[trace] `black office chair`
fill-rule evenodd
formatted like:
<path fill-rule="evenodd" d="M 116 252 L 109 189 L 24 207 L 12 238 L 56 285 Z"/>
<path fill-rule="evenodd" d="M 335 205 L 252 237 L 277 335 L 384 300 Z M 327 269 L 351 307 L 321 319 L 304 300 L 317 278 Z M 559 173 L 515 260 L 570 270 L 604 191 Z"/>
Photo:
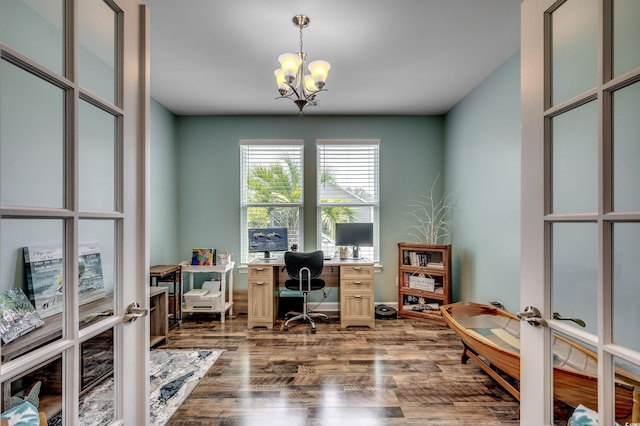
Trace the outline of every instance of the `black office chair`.
<path fill-rule="evenodd" d="M 318 278 L 323 270 L 324 255 L 322 250 L 311 252 L 285 252 L 284 256 L 285 266 L 290 279 L 285 282 L 285 287 L 290 290 L 299 291 L 303 293 L 303 312 L 289 312 L 285 316 L 294 315 L 286 320 L 284 326 L 284 331 L 288 331 L 288 324 L 293 321 L 301 320 L 310 322 L 312 334 L 316 332 L 316 326 L 313 318 L 325 318 L 326 322 L 329 323 L 329 316 L 323 313 L 313 313 L 308 309 L 307 300 L 307 293 L 311 291 L 324 289 L 325 285 L 324 280 Z"/>

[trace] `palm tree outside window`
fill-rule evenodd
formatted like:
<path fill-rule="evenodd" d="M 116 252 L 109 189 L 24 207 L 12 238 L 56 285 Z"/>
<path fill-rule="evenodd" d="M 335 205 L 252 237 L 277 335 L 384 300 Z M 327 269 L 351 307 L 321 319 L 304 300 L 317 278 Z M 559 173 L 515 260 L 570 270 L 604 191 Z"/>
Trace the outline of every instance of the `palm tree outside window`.
<path fill-rule="evenodd" d="M 317 199 L 318 219 L 317 234 L 318 248 L 329 254 L 334 254 L 338 248 L 335 244 L 335 224 L 347 222 L 365 222 L 374 224 L 374 247 L 361 247 L 362 256 L 379 262 L 379 146 L 380 140 L 317 140 Z"/>
<path fill-rule="evenodd" d="M 241 207 L 242 215 L 241 236 L 242 262 L 248 262 L 260 256 L 260 253 L 249 253 L 248 229 L 287 227 L 289 247 L 294 244 L 304 248 L 303 230 L 304 186 L 304 146 L 301 140 L 284 141 L 249 140 L 241 142 Z M 318 213 L 317 234 L 318 248 L 330 255 L 335 254 L 335 224 L 347 222 L 374 222 L 374 247 L 362 247 L 362 255 L 377 261 L 379 256 L 378 220 L 379 202 L 379 140 L 360 140 L 336 141 L 318 140 L 317 145 L 317 203 Z"/>
<path fill-rule="evenodd" d="M 289 247 L 294 244 L 300 245 L 303 240 L 302 232 L 304 175 L 303 170 L 303 140 L 293 140 L 291 141 L 241 141 L 241 212 L 242 216 L 241 227 L 241 236 L 242 262 L 248 262 L 260 256 L 260 253 L 248 253 L 248 230 L 254 228 L 287 228 Z"/>

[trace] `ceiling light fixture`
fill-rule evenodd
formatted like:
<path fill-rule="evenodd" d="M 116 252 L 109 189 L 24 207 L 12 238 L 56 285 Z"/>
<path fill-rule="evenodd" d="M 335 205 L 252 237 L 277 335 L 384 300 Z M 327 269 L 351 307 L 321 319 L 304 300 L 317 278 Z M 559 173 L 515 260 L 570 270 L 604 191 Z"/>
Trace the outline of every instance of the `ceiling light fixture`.
<path fill-rule="evenodd" d="M 307 67 L 310 74 L 304 74 L 305 70 L 307 55 L 303 51 L 303 29 L 309 25 L 310 21 L 309 17 L 302 15 L 297 15 L 292 18 L 293 24 L 299 28 L 300 44 L 300 49 L 298 53 L 283 53 L 277 58 L 282 67 L 275 70 L 274 73 L 280 97 L 276 99 L 285 98 L 292 99 L 299 109 L 299 115 L 303 116 L 303 108 L 307 105 L 317 105 L 316 94 L 321 91 L 327 91 L 324 88 L 326 79 L 331 66 L 328 61 L 320 60 L 316 60 L 309 63 Z"/>

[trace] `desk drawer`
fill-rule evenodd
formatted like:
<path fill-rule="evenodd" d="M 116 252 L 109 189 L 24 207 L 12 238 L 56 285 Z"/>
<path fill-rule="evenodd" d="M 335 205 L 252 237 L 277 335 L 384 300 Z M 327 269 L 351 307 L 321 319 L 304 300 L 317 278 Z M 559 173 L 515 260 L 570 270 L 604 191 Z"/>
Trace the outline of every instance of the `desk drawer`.
<path fill-rule="evenodd" d="M 340 269 L 341 271 L 341 279 L 373 279 L 373 266 L 369 265 L 365 266 L 357 265 L 342 265 Z"/>
<path fill-rule="evenodd" d="M 375 323 L 373 294 L 346 294 L 343 292 L 340 299 L 340 311 L 341 328 L 346 328 L 350 326 L 367 326 L 371 328 L 375 328 Z"/>
<path fill-rule="evenodd" d="M 271 282 L 273 279 L 273 268 L 268 266 L 249 266 L 248 271 L 250 281 L 267 281 Z"/>
<path fill-rule="evenodd" d="M 374 284 L 372 280 L 343 279 L 342 282 L 341 291 L 353 293 L 354 292 L 369 293 L 373 292 Z"/>

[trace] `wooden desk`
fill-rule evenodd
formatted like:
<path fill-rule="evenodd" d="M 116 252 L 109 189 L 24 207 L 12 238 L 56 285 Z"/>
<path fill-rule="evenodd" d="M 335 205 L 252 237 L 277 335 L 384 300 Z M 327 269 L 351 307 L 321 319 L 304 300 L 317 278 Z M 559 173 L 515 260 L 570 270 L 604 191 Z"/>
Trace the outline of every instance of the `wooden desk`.
<path fill-rule="evenodd" d="M 375 324 L 374 291 L 374 282 L 373 278 L 374 262 L 367 259 L 355 260 L 347 260 L 333 259 L 324 261 L 324 268 L 321 277 L 329 287 L 334 286 L 339 287 L 340 297 L 340 314 L 341 328 L 352 326 L 366 326 L 373 328 Z M 284 265 L 283 257 L 273 261 L 257 260 L 248 263 L 248 328 L 263 327 L 272 329 L 276 318 L 277 312 L 279 288 L 288 277 Z"/>

